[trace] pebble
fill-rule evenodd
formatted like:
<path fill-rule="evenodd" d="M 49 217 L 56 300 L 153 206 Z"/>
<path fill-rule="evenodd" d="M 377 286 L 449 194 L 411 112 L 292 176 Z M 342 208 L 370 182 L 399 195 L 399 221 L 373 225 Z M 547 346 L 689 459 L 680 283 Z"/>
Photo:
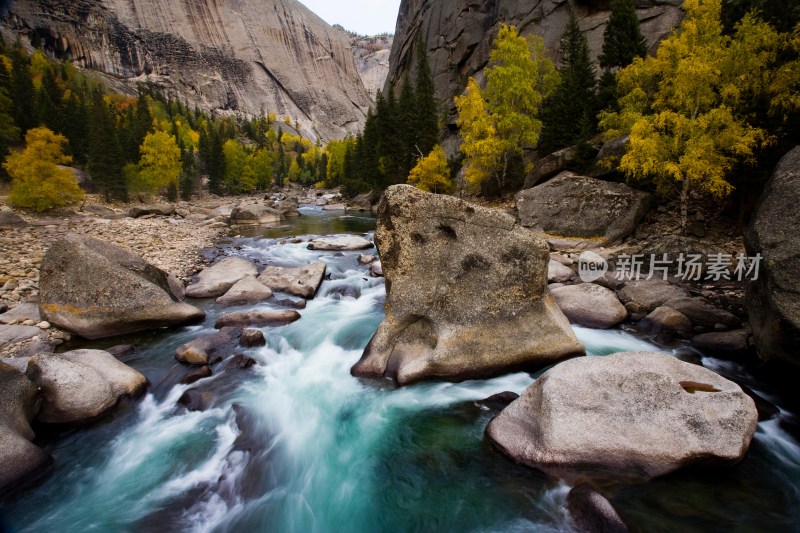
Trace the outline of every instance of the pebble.
<path fill-rule="evenodd" d="M 51 324 L 49 322 L 45 321 L 42 321 L 35 325 L 41 329 L 46 330 L 51 328 Z"/>

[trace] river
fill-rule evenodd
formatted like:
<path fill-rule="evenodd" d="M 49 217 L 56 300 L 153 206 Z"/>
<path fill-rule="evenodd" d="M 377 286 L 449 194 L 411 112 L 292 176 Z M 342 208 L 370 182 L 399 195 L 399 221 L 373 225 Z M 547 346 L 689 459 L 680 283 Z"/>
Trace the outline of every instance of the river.
<path fill-rule="evenodd" d="M 55 458 L 56 469 L 43 483 L 0 505 L 6 528 L 21 532 L 203 531 L 328 532 L 415 531 L 496 532 L 525 531 L 551 532 L 572 530 L 564 505 L 570 487 L 510 462 L 484 442 L 483 430 L 497 410 L 475 402 L 502 391 L 522 392 L 535 376 L 519 373 L 488 380 L 457 383 L 426 382 L 399 389 L 389 383 L 355 379 L 349 373 L 383 316 L 384 280 L 371 278 L 353 253 L 318 252 L 285 241 L 286 237 L 370 232 L 375 227 L 373 218 L 302 208 L 303 216 L 280 228 L 254 229 L 225 241 L 220 251 L 282 266 L 298 266 L 322 259 L 332 274 L 295 324 L 264 329 L 268 346 L 241 351 L 258 362 L 250 369 L 225 369 L 225 361 L 216 367 L 214 376 L 189 386 L 178 383 L 187 371 L 174 358 L 175 347 L 211 330 L 222 309 L 210 300 L 197 302 L 209 313 L 203 324 L 123 339 L 140 347 L 122 360 L 147 375 L 152 387 L 143 399 L 121 405 L 113 414 L 88 428 L 40 435 L 40 441 Z M 641 531 L 787 531 L 800 530 L 800 446 L 787 430 L 798 419 L 785 407 L 777 418 L 760 423 L 750 454 L 740 465 L 722 470 L 690 469 L 641 485 L 609 490 L 612 501 L 629 524 Z M 628 350 L 664 350 L 622 330 L 604 331 L 574 328 L 593 356 Z M 741 379 L 779 406 L 783 398 L 739 364 L 703 357 L 706 366 Z M 206 391 L 211 405 L 205 411 L 190 411 L 177 402 L 190 387 Z M 89 345 L 102 348 L 121 343 L 116 339 Z"/>

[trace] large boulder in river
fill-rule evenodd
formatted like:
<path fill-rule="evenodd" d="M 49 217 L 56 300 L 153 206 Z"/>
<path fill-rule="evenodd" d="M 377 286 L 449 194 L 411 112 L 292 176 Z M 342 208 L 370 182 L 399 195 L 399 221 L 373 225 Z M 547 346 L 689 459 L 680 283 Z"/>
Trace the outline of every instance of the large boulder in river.
<path fill-rule="evenodd" d="M 625 184 L 609 182 L 565 172 L 545 183 L 522 191 L 516 195 L 516 204 L 521 224 L 539 234 L 558 247 L 591 247 L 605 246 L 619 241 L 631 234 L 650 207 L 650 194 L 633 189 Z"/>
<path fill-rule="evenodd" d="M 234 305 L 260 302 L 268 299 L 272 297 L 273 293 L 271 289 L 262 283 L 254 276 L 248 276 L 236 282 L 223 296 L 216 299 L 216 302 L 223 305 Z"/>
<path fill-rule="evenodd" d="M 27 374 L 42 391 L 44 402 L 37 418 L 40 422 L 60 424 L 89 422 L 101 416 L 117 404 L 122 397 L 136 397 L 146 389 L 147 381 L 142 374 L 122 363 L 109 353 L 101 350 L 78 350 L 59 354 L 44 354 L 32 357 L 28 364 Z"/>
<path fill-rule="evenodd" d="M 258 224 L 267 224 L 279 222 L 282 217 L 281 213 L 277 210 L 265 205 L 260 204 L 238 205 L 230 212 L 230 223 L 239 225 Z"/>
<path fill-rule="evenodd" d="M 30 442 L 35 436 L 30 424 L 38 413 L 41 405 L 41 397 L 37 387 L 25 374 L 0 361 L 0 497 L 18 486 L 30 481 L 43 471 L 50 463 L 49 455 Z"/>
<path fill-rule="evenodd" d="M 400 385 L 428 378 L 459 380 L 489 376 L 526 368 L 538 368 L 585 352 L 574 335 L 568 321 L 545 291 L 549 256 L 546 243 L 515 223 L 511 216 L 501 211 L 472 205 L 453 197 L 426 193 L 406 184 L 388 188 L 378 207 L 376 239 L 386 280 L 386 316 L 351 373 L 358 376 L 394 378 Z"/>
<path fill-rule="evenodd" d="M 257 266 L 251 261 L 238 257 L 227 257 L 212 266 L 205 269 L 198 274 L 195 281 L 186 288 L 186 296 L 199 298 L 208 297 L 218 297 L 223 295 L 237 282 L 249 276 L 255 276 L 259 273 Z"/>
<path fill-rule="evenodd" d="M 618 299 L 614 292 L 608 289 L 592 283 L 584 283 L 576 285 L 565 286 L 552 289 L 551 293 L 557 304 L 562 311 L 572 323 L 591 328 L 604 329 L 614 327 L 627 319 L 628 312 Z"/>
<path fill-rule="evenodd" d="M 601 357 L 587 357 L 561 363 L 543 374 L 513 403 L 499 414 L 487 427 L 487 435 L 496 446 L 515 461 L 567 479 L 588 475 L 602 479 L 642 480 L 663 475 L 686 466 L 699 463 L 716 464 L 736 463 L 743 458 L 755 432 L 758 416 L 754 402 L 738 385 L 701 366 L 686 363 L 665 354 L 646 352 L 630 352 Z"/>
<path fill-rule="evenodd" d="M 43 318 L 52 324 L 90 339 L 102 338 L 167 326 L 183 324 L 200 320 L 205 316 L 202 311 L 181 301 L 176 291 L 176 279 L 127 249 L 89 237 L 69 233 L 54 242 L 45 254 L 41 264 L 39 309 Z"/>
<path fill-rule="evenodd" d="M 313 298 L 320 286 L 324 278 L 327 267 L 325 262 L 317 262 L 312 264 L 294 268 L 290 268 L 274 266 L 269 266 L 262 272 L 258 278 L 259 282 L 267 286 L 273 290 L 285 292 L 305 298 Z"/>
<path fill-rule="evenodd" d="M 749 276 L 746 303 L 759 356 L 765 360 L 784 360 L 800 366 L 800 355 L 797 350 L 800 345 L 800 208 L 800 146 L 790 152 L 781 160 L 766 187 L 745 237 L 745 243 L 750 257 L 760 253 L 762 257 L 758 279 Z"/>
<path fill-rule="evenodd" d="M 684 288 L 673 284 L 665 280 L 654 279 L 652 280 L 636 280 L 628 282 L 618 293 L 621 301 L 626 305 L 630 304 L 631 308 L 636 312 L 644 313 L 648 313 L 663 305 L 670 300 L 690 297 L 688 291 Z"/>

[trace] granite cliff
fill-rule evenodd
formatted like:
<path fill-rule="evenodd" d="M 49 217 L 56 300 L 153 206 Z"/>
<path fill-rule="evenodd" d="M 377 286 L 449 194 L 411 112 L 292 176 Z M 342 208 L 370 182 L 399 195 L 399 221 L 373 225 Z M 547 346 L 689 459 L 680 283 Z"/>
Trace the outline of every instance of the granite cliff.
<path fill-rule="evenodd" d="M 487 0 L 480 2 L 468 0 L 403 0 L 400 8 L 385 90 L 398 89 L 405 75 L 414 68 L 416 43 L 422 38 L 426 48 L 433 73 L 437 98 L 448 111 L 450 128 L 455 129 L 455 110 L 452 99 L 463 92 L 469 77 L 479 73 L 487 64 L 492 41 L 502 23 L 515 25 L 523 35 L 540 34 L 555 58 L 561 36 L 569 19 L 570 8 L 574 9 L 582 29 L 587 35 L 592 55 L 596 58 L 601 51 L 603 34 L 610 12 L 610 1 L 562 0 Z M 682 17 L 682 0 L 636 0 L 637 9 L 643 32 L 650 45 L 654 46 L 678 24 Z"/>
<path fill-rule="evenodd" d="M 297 120 L 304 136 L 327 140 L 360 130 L 371 101 L 356 68 L 349 37 L 326 23 L 296 0 L 198 0 L 177 2 L 168 0 L 10 0 L 3 11 L 3 30 L 7 39 L 20 36 L 24 42 L 41 44 L 50 55 L 105 74 L 116 90 L 134 91 L 137 82 L 150 80 L 163 85 L 166 90 L 204 108 L 235 111 L 253 115 L 265 111 Z"/>

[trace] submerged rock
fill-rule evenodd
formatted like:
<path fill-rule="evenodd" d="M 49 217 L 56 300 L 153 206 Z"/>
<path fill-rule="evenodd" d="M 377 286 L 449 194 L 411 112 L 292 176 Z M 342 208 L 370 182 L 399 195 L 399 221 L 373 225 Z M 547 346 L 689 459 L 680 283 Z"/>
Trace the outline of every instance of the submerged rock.
<path fill-rule="evenodd" d="M 796 147 L 781 160 L 764 190 L 760 202 L 745 236 L 745 242 L 749 256 L 762 255 L 758 279 L 753 275 L 748 276 L 746 304 L 759 357 L 765 360 L 783 360 L 800 367 L 800 355 L 797 350 L 800 343 L 800 251 L 800 210 L 797 203 L 800 198 L 800 147 Z"/>
<path fill-rule="evenodd" d="M 429 194 L 410 186 L 399 185 L 388 188 L 379 206 L 376 237 L 386 279 L 386 315 L 358 363 L 350 370 L 355 376 L 393 378 L 401 385 L 427 378 L 458 380 L 495 375 L 523 368 L 536 368 L 584 353 L 583 347 L 576 339 L 568 321 L 545 291 L 549 256 L 546 243 L 515 223 L 512 217 L 500 211 L 471 205 L 453 197 Z"/>
<path fill-rule="evenodd" d="M 608 182 L 564 172 L 546 183 L 519 192 L 515 198 L 521 224 L 562 247 L 571 243 L 578 247 L 583 243 L 591 243 L 592 247 L 605 246 L 619 241 L 631 234 L 650 207 L 650 194 L 630 188 L 625 184 Z"/>
<path fill-rule="evenodd" d="M 591 328 L 604 329 L 613 327 L 625 321 L 628 316 L 628 312 L 618 299 L 613 291 L 592 283 L 585 283 L 581 284 L 561 287 L 552 289 L 551 293 L 557 304 L 562 311 L 572 323 Z"/>
<path fill-rule="evenodd" d="M 41 406 L 41 398 L 38 388 L 26 375 L 15 368 L 0 362 L 0 497 L 16 488 L 35 479 L 49 466 L 51 460 L 48 454 L 30 442 L 35 436 L 30 424 L 38 413 Z"/>
<path fill-rule="evenodd" d="M 59 354 L 49 354 L 32 357 L 29 361 L 27 374 L 42 391 L 44 402 L 37 418 L 40 422 L 59 424 L 71 423 L 78 424 L 89 422 L 101 416 L 117 404 L 121 397 L 136 397 L 146 389 L 147 381 L 142 374 L 119 361 L 110 354 L 99 350 L 78 350 Z"/>
<path fill-rule="evenodd" d="M 69 234 L 54 242 L 44 256 L 41 267 L 40 294 L 39 309 L 43 318 L 52 324 L 90 339 L 100 338 L 197 321 L 205 316 L 204 312 L 181 301 L 174 288 L 171 276 L 146 261 L 129 250 L 96 239 L 75 234 Z"/>
<path fill-rule="evenodd" d="M 571 489 L 567 497 L 567 504 L 572 520 L 579 531 L 591 533 L 627 533 L 629 529 L 608 500 L 585 483 Z"/>
<path fill-rule="evenodd" d="M 553 476 L 569 478 L 588 476 L 604 479 L 643 480 L 666 474 L 686 466 L 699 463 L 731 464 L 740 461 L 747 451 L 755 431 L 758 415 L 753 401 L 738 385 L 702 367 L 683 362 L 662 353 L 628 352 L 609 356 L 580 358 L 559 364 L 542 375 L 513 403 L 487 426 L 487 436 L 504 453 L 517 462 L 539 469 Z"/>
<path fill-rule="evenodd" d="M 212 362 L 212 356 L 217 354 L 217 352 L 227 347 L 233 348 L 236 344 L 238 331 L 234 328 L 222 328 L 221 331 L 201 336 L 177 348 L 176 353 L 176 359 L 181 362 L 192 365 L 202 366 L 207 365 Z"/>
<path fill-rule="evenodd" d="M 361 237 L 353 236 L 347 236 L 343 237 L 327 237 L 312 240 L 307 247 L 312 250 L 335 251 L 356 251 L 373 247 L 373 243 Z"/>
<path fill-rule="evenodd" d="M 205 269 L 198 274 L 195 282 L 186 287 L 186 296 L 199 298 L 208 297 L 218 297 L 224 295 L 234 284 L 248 276 L 255 276 L 259 273 L 255 263 L 239 257 L 227 257 L 212 266 Z"/>
<path fill-rule="evenodd" d="M 305 298 L 313 298 L 320 286 L 324 278 L 327 266 L 324 262 L 317 262 L 310 265 L 294 268 L 290 268 L 274 266 L 268 266 L 261 274 L 258 278 L 259 282 L 271 288 L 272 290 L 285 292 Z"/>

